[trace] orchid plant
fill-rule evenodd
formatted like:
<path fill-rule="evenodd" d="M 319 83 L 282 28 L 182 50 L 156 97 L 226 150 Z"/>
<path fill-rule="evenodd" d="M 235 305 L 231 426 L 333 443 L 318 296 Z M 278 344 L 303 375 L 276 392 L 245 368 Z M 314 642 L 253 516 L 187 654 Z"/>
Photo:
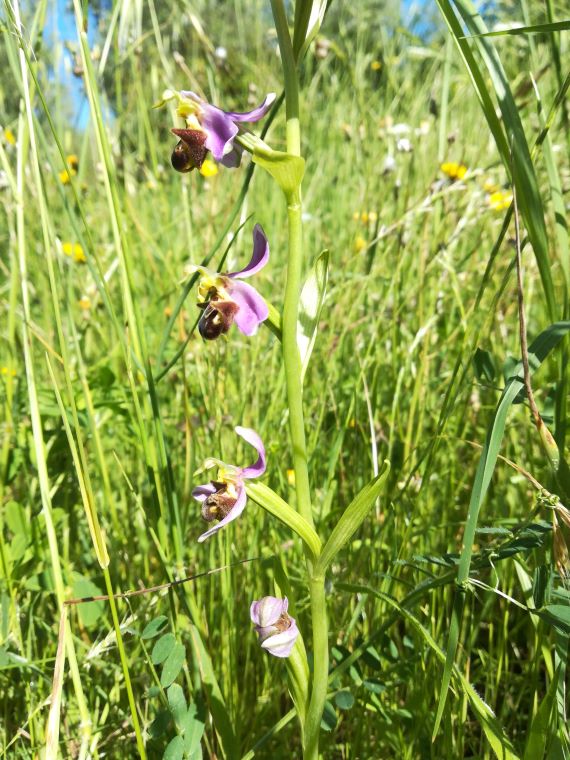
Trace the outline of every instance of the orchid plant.
<path fill-rule="evenodd" d="M 211 104 L 192 91 L 165 91 L 161 104 L 175 102 L 177 115 L 185 124 L 171 130 L 179 140 L 172 153 L 172 166 L 184 174 L 202 166 L 208 154 L 225 167 L 239 168 L 244 151 L 251 153 L 254 162 L 269 172 L 284 195 L 288 218 L 288 262 L 280 323 L 275 331 L 281 339 L 296 493 L 295 509 L 264 483 L 252 483 L 266 472 L 266 453 L 261 437 L 251 428 L 236 427 L 236 433 L 258 452 L 255 464 L 242 467 L 211 458 L 205 461 L 204 469 L 217 468 L 216 478 L 194 488 L 192 495 L 201 505 L 203 520 L 215 524 L 198 537 L 199 543 L 209 539 L 243 514 L 249 498 L 287 526 L 303 543 L 306 557 L 307 589 L 310 599 L 310 621 L 303 621 L 307 631 L 312 628 L 312 668 L 311 672 L 301 630 L 289 612 L 289 601 L 283 593 L 288 581 L 274 577 L 278 595 L 251 601 L 250 616 L 261 647 L 268 653 L 286 661 L 290 692 L 299 718 L 304 760 L 315 760 L 319 755 L 319 732 L 326 699 L 329 674 L 328 624 L 326 611 L 325 578 L 328 567 L 363 522 L 380 493 L 388 472 L 389 464 L 355 496 L 324 543 L 315 529 L 308 469 L 302 396 L 303 376 L 317 329 L 318 317 L 327 279 L 321 268 L 320 276 L 310 273 L 302 297 L 317 308 L 310 309 L 310 334 L 298 322 L 305 258 L 303 250 L 301 185 L 305 168 L 301 148 L 298 69 L 306 49 L 318 30 L 326 8 L 326 0 L 298 1 L 292 38 L 282 0 L 271 0 L 280 49 L 285 85 L 287 151 L 276 151 L 242 125 L 259 121 L 272 107 L 276 95 L 269 93 L 261 105 L 248 113 L 229 112 Z M 257 223 L 253 230 L 253 252 L 248 266 L 236 272 L 220 273 L 201 266 L 189 267 L 189 272 L 199 274 L 198 307 L 203 310 L 197 326 L 202 337 L 209 342 L 227 334 L 233 322 L 245 336 L 254 336 L 270 312 L 270 305 L 246 280 L 269 263 L 269 242 L 262 227 Z"/>

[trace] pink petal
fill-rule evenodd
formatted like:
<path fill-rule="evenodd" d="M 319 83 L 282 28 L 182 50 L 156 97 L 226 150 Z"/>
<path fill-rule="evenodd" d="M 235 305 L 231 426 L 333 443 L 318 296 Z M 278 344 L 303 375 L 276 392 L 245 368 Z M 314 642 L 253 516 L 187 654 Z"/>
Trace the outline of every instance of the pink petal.
<path fill-rule="evenodd" d="M 243 113 L 237 112 L 225 112 L 233 121 L 240 122 L 257 122 L 268 112 L 276 97 L 276 93 L 269 93 L 261 104 L 251 111 Z"/>
<path fill-rule="evenodd" d="M 252 602 L 250 609 L 250 617 L 252 621 L 256 626 L 264 628 L 275 625 L 283 613 L 287 611 L 288 605 L 288 598 L 282 599 L 270 596 L 266 596 L 260 600 Z"/>
<path fill-rule="evenodd" d="M 252 465 L 245 468 L 240 468 L 240 476 L 244 478 L 252 478 L 261 476 L 266 471 L 266 457 L 264 445 L 259 435 L 253 429 L 237 426 L 235 429 L 236 433 L 248 443 L 255 448 L 258 454 L 258 460 Z"/>
<path fill-rule="evenodd" d="M 256 333 L 260 324 L 267 319 L 269 312 L 267 305 L 264 300 L 256 290 L 248 284 L 237 280 L 231 280 L 231 284 L 227 288 L 230 298 L 237 304 L 239 308 L 234 318 L 234 322 L 240 331 L 247 336 L 252 336 Z"/>
<path fill-rule="evenodd" d="M 299 634 L 298 628 L 294 619 L 290 617 L 291 625 L 287 630 L 269 637 L 261 642 L 261 647 L 274 656 L 284 658 L 289 656 L 294 646 L 296 640 Z"/>
<path fill-rule="evenodd" d="M 248 265 L 243 269 L 237 272 L 230 273 L 226 276 L 233 278 L 237 277 L 242 278 L 249 277 L 262 269 L 268 263 L 270 251 L 267 238 L 261 225 L 255 224 L 253 231 L 253 250 L 251 259 Z"/>
<path fill-rule="evenodd" d="M 199 120 L 207 135 L 205 143 L 205 147 L 212 152 L 213 157 L 218 161 L 222 160 L 224 156 L 231 153 L 233 148 L 233 141 L 239 130 L 235 123 L 222 110 L 205 103 L 202 106 L 202 112 Z"/>
<path fill-rule="evenodd" d="M 202 502 L 212 494 L 216 492 L 215 486 L 211 482 L 207 484 L 200 485 L 193 489 L 192 493 L 192 497 L 199 502 Z"/>

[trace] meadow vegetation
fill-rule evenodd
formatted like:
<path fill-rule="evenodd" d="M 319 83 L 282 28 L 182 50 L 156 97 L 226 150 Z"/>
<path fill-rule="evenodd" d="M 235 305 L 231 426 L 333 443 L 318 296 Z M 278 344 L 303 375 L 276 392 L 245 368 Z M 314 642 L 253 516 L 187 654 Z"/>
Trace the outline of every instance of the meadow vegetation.
<path fill-rule="evenodd" d="M 241 517 L 205 544 L 196 543 L 205 526 L 191 491 L 208 477 L 198 471 L 207 456 L 249 465 L 252 450 L 234 435 L 236 424 L 256 429 L 267 447 L 266 485 L 296 507 L 285 378 L 278 335 L 264 326 L 251 339 L 232 328 L 228 336 L 207 344 L 196 331 L 198 293 L 187 267 L 205 261 L 222 272 L 238 270 L 250 259 L 253 224 L 263 225 L 271 247 L 271 264 L 256 276 L 255 287 L 280 311 L 287 263 L 287 208 L 271 177 L 245 157 L 240 171 L 210 164 L 184 175 L 171 170 L 175 108 L 152 109 L 166 88 L 195 90 L 226 109 L 245 110 L 284 86 L 269 2 L 199 0 L 63 4 L 13 1 L 4 6 L 1 82 L 0 349 L 0 756 L 4 758 L 67 757 L 301 757 L 301 742 L 283 662 L 260 650 L 249 617 L 249 604 L 279 588 L 287 592 L 311 659 L 310 610 L 302 543 L 251 499 Z M 451 0 L 433 2 L 415 25 L 397 3 L 334 1 L 300 68 L 303 178 L 304 280 L 322 250 L 329 250 L 328 281 L 303 395 L 315 528 L 324 541 L 353 497 L 390 461 L 391 469 L 382 494 L 355 535 L 332 562 L 326 581 L 331 672 L 320 747 L 325 758 L 569 758 L 566 718 L 566 667 L 570 621 L 567 573 L 570 481 L 565 461 L 570 269 L 567 224 L 570 182 L 568 30 L 551 26 L 570 17 L 567 0 L 497 2 L 482 15 L 487 25 L 552 25 L 535 33 L 462 40 L 450 20 Z M 279 97 L 269 118 L 254 127 L 274 149 L 285 150 L 285 109 Z M 87 96 L 83 119 L 60 79 L 62 58 Z M 526 316 L 532 395 L 525 391 L 521 354 L 520 311 Z M 122 594 L 213 571 L 189 582 L 125 598 Z M 48 22 L 58 10 L 69 15 L 69 41 Z M 473 531 L 472 557 L 462 549 L 467 522 Z M 105 600 L 63 606 L 63 601 L 101 595 Z M 513 175 L 521 230 L 515 226 Z"/>

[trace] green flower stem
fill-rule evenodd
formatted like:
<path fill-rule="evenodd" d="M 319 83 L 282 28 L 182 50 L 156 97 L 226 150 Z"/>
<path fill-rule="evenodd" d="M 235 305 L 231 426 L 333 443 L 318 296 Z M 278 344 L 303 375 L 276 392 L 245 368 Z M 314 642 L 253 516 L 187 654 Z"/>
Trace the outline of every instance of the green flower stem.
<path fill-rule="evenodd" d="M 301 281 L 302 257 L 302 236 L 301 203 L 300 192 L 288 196 L 288 262 L 282 322 L 282 342 L 289 413 L 290 432 L 293 449 L 293 460 L 298 510 L 312 528 L 314 525 L 312 511 L 306 447 L 302 396 L 301 363 L 297 342 L 297 327 Z"/>
<path fill-rule="evenodd" d="M 311 577 L 310 587 L 311 610 L 313 626 L 313 677 L 311 694 L 305 724 L 304 760 L 317 760 L 320 726 L 325 704 L 327 692 L 329 663 L 328 640 L 328 633 L 325 591 L 325 575 Z"/>
<path fill-rule="evenodd" d="M 302 398 L 302 368 L 297 342 L 297 328 L 303 256 L 302 241 L 302 211 L 300 186 L 287 194 L 288 226 L 288 261 L 282 321 L 282 341 L 285 372 L 297 500 L 297 509 L 310 525 L 314 525 L 311 503 Z M 324 580 L 324 573 L 313 577 L 313 563 L 308 556 L 307 565 L 310 581 L 310 587 L 314 664 L 311 694 L 303 732 L 304 760 L 315 760 L 318 756 L 320 725 L 325 703 L 328 677 L 328 632 Z M 299 90 L 298 75 L 283 0 L 270 0 L 277 32 L 285 81 L 287 152 L 295 156 L 301 156 L 301 144 L 299 110 Z"/>

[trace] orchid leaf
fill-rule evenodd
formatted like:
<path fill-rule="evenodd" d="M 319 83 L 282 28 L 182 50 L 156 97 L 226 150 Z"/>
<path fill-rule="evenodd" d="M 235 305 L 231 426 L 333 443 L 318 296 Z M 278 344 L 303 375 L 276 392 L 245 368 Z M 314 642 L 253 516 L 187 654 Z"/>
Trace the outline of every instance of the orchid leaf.
<path fill-rule="evenodd" d="M 295 15 L 293 41 L 293 49 L 295 57 L 298 62 L 302 60 L 309 46 L 320 30 L 326 11 L 328 3 L 327 0 L 299 0 L 295 4 Z"/>
<path fill-rule="evenodd" d="M 301 377 L 303 382 L 315 342 L 319 320 L 328 281 L 328 272 L 329 252 L 325 249 L 318 257 L 303 287 L 300 300 L 300 306 L 297 330 L 297 340 L 301 361 Z"/>
<path fill-rule="evenodd" d="M 272 149 L 256 146 L 253 151 L 253 162 L 265 169 L 275 180 L 287 197 L 291 196 L 297 192 L 301 184 L 303 178 L 305 167 L 305 162 L 303 158 L 285 152 L 270 150 Z"/>
<path fill-rule="evenodd" d="M 321 554 L 321 542 L 317 534 L 309 523 L 297 512 L 270 488 L 262 483 L 246 483 L 246 491 L 249 497 L 267 511 L 286 525 L 300 537 L 316 559 Z"/>
<path fill-rule="evenodd" d="M 281 319 L 280 315 L 277 309 L 266 299 L 264 299 L 267 305 L 269 311 L 268 316 L 264 324 L 267 326 L 267 327 L 277 338 L 280 342 L 282 340 Z"/>
<path fill-rule="evenodd" d="M 339 552 L 348 542 L 363 522 L 383 489 L 390 471 L 390 463 L 385 459 L 382 471 L 362 489 L 345 510 L 331 534 L 323 549 L 315 570 L 315 575 L 324 574 L 328 566 Z"/>

